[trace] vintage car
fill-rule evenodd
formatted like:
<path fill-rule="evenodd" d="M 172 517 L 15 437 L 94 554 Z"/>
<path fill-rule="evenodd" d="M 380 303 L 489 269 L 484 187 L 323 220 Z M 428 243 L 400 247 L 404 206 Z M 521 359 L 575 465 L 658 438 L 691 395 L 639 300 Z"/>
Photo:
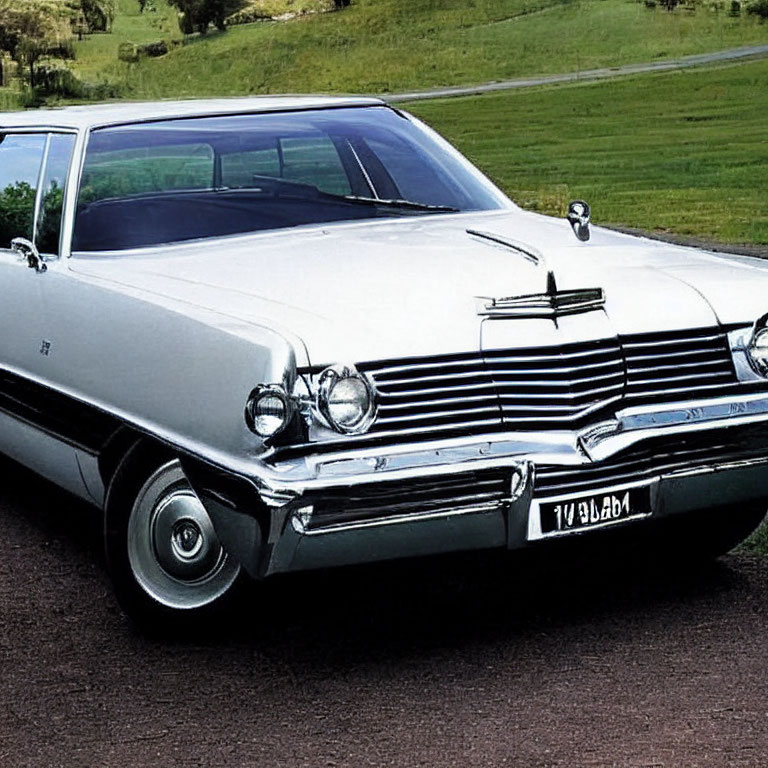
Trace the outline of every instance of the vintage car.
<path fill-rule="evenodd" d="M 712 556 L 727 550 L 760 523 L 768 503 L 768 266 L 758 259 L 693 250 L 590 226 L 588 205 L 576 200 L 562 220 L 522 211 L 438 135 L 413 117 L 376 99 L 283 97 L 173 103 L 104 105 L 0 115 L 0 451 L 104 511 L 106 556 L 118 599 L 128 613 L 148 626 L 207 618 L 228 600 L 241 573 L 258 579 L 284 572 L 464 550 L 543 548 L 550 539 L 600 540 L 604 528 L 665 533 L 664 523 L 676 519 L 684 552 Z"/>

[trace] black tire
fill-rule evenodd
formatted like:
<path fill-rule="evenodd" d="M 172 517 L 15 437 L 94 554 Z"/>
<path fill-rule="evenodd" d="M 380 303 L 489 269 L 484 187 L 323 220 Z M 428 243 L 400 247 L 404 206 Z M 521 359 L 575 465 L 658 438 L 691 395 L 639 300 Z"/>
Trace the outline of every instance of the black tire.
<path fill-rule="evenodd" d="M 204 630 L 212 626 L 211 619 L 219 616 L 229 603 L 240 579 L 240 566 L 223 550 L 205 510 L 186 479 L 178 461 L 170 454 L 138 442 L 125 456 L 108 487 L 105 509 L 104 541 L 107 564 L 118 602 L 129 617 L 149 634 L 182 636 L 186 632 Z"/>

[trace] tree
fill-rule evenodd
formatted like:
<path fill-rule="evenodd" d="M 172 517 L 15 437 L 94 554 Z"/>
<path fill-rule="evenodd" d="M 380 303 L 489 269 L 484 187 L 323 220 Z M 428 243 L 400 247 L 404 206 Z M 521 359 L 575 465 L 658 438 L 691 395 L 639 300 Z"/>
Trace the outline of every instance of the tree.
<path fill-rule="evenodd" d="M 68 58 L 72 56 L 71 41 L 71 28 L 72 20 L 78 6 L 77 0 L 0 0 L 0 50 L 8 53 L 26 73 L 30 87 L 36 87 L 36 67 L 42 58 L 48 56 L 60 58 Z"/>
<path fill-rule="evenodd" d="M 80 6 L 83 14 L 87 22 L 90 31 L 100 31 L 105 32 L 110 30 L 115 14 L 115 5 L 114 0 L 80 0 Z"/>
<path fill-rule="evenodd" d="M 247 4 L 246 0 L 169 0 L 169 4 L 177 8 L 179 12 L 179 22 L 181 31 L 187 34 L 197 31 L 204 35 L 210 24 L 214 24 L 217 28 L 223 31 L 226 27 L 226 19 L 233 14 L 240 10 Z"/>

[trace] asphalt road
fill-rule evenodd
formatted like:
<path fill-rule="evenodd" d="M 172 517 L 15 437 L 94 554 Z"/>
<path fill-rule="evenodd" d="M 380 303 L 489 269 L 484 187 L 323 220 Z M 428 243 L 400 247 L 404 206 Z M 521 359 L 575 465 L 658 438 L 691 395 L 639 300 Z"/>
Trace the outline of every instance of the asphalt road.
<path fill-rule="evenodd" d="M 450 87 L 393 94 L 384 94 L 380 97 L 390 102 L 400 102 L 473 95 L 491 92 L 582 81 L 586 82 L 645 73 L 677 70 L 712 64 L 725 64 L 768 56 L 768 44 L 724 50 L 711 53 L 692 55 L 657 61 L 559 74 L 490 82 L 476 85 Z"/>
<path fill-rule="evenodd" d="M 648 567 L 570 565 L 555 571 L 541 562 L 525 568 L 491 557 L 432 560 L 413 564 L 294 577 L 245 593 L 234 616 L 206 638 L 177 643 L 150 641 L 136 632 L 114 603 L 100 551 L 98 519 L 90 509 L 5 460 L 0 460 L 0 766 L 17 766 L 398 766 L 633 766 L 765 766 L 768 762 L 768 559 L 733 554 L 708 569 L 686 577 Z"/>

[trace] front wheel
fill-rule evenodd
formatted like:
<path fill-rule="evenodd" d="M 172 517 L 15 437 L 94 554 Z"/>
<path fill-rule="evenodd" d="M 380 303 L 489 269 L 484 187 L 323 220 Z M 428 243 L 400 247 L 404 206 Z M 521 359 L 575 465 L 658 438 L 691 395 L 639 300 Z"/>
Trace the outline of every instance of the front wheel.
<path fill-rule="evenodd" d="M 223 606 L 240 574 L 240 566 L 223 549 L 205 508 L 189 484 L 177 459 L 147 453 L 139 456 L 137 447 L 124 461 L 108 491 L 105 518 L 105 546 L 107 561 L 118 601 L 129 616 L 148 631 L 164 631 L 170 627 L 179 628 L 180 624 L 199 624 Z"/>

